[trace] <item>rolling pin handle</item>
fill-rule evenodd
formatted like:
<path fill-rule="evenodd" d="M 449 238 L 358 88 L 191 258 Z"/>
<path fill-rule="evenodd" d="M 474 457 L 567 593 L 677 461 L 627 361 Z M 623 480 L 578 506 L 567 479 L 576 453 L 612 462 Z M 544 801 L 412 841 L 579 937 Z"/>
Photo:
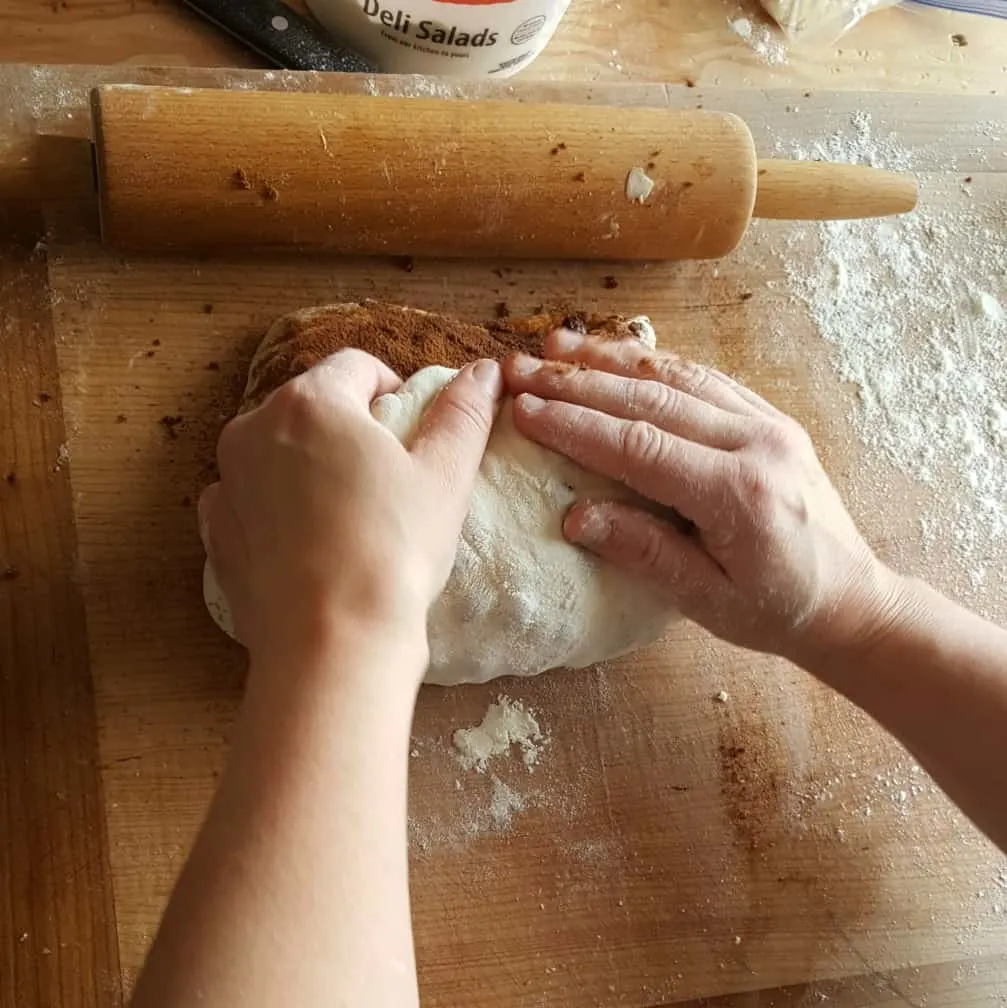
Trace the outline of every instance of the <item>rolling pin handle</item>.
<path fill-rule="evenodd" d="M 819 220 L 879 217 L 905 213 L 916 207 L 918 193 L 916 180 L 910 176 L 861 165 L 826 162 L 762 159 L 757 164 L 757 191 L 753 214 L 755 218 L 786 220 Z"/>

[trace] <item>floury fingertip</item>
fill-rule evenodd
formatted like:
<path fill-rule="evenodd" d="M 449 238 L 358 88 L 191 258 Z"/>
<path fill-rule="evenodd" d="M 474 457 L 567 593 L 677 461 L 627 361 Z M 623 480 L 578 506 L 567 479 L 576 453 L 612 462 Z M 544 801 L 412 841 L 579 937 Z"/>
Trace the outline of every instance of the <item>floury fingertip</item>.
<path fill-rule="evenodd" d="M 584 336 L 571 329 L 563 327 L 555 330 L 552 334 L 553 345 L 558 353 L 571 353 L 581 348 L 584 342 Z"/>
<path fill-rule="evenodd" d="M 589 547 L 595 547 L 607 541 L 611 533 L 611 522 L 606 516 L 602 508 L 595 506 L 586 506 L 578 509 L 567 517 L 565 524 L 565 530 L 569 538 L 575 543 Z"/>
<path fill-rule="evenodd" d="M 479 384 L 490 390 L 496 390 L 502 380 L 500 365 L 495 360 L 485 359 L 476 362 L 472 368 L 472 375 Z"/>

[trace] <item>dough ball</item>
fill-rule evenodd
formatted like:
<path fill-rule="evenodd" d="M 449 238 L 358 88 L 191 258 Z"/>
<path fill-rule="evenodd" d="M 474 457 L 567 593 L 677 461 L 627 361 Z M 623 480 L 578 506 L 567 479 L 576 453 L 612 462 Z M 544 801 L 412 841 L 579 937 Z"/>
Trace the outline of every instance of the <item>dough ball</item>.
<path fill-rule="evenodd" d="M 480 471 L 450 580 L 431 612 L 429 623 L 431 660 L 425 681 L 446 685 L 484 681 L 504 675 L 531 676 L 556 667 L 579 668 L 629 652 L 658 638 L 675 614 L 651 586 L 567 543 L 562 536 L 562 520 L 574 500 L 590 496 L 633 500 L 635 496 L 625 488 L 590 472 L 524 438 L 514 426 L 510 399 L 505 401 L 496 421 Z M 374 416 L 408 445 L 427 406 L 456 372 L 432 366 L 415 374 L 397 393 L 381 397 L 373 405 Z"/>
<path fill-rule="evenodd" d="M 509 398 L 501 406 L 480 470 L 450 580 L 428 619 L 431 659 L 425 682 L 446 685 L 485 681 L 504 675 L 531 676 L 556 667 L 582 667 L 627 653 L 656 639 L 677 614 L 652 586 L 566 542 L 562 534 L 562 520 L 574 500 L 593 496 L 644 503 L 631 491 L 527 440 L 516 431 Z M 413 373 L 396 393 L 380 397 L 371 407 L 374 417 L 408 445 L 427 407 L 456 371 L 431 365 Z M 204 594 L 209 612 L 221 627 L 234 636 L 227 604 L 207 563 L 204 574 Z M 653 346 L 653 329 L 643 317 L 620 324 Z"/>

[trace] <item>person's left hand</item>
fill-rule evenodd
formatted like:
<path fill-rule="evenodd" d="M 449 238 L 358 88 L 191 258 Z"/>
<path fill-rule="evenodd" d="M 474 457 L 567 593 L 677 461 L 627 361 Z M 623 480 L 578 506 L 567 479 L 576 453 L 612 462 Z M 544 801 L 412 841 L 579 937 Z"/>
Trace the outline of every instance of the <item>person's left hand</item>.
<path fill-rule="evenodd" d="M 464 368 L 433 402 L 409 451 L 370 415 L 371 400 L 398 388 L 401 380 L 380 361 L 359 350 L 343 350 L 280 388 L 258 408 L 229 422 L 218 444 L 220 481 L 207 488 L 199 502 L 201 531 L 213 568 L 230 606 L 237 634 L 255 659 L 272 657 L 291 668 L 297 655 L 323 647 L 335 630 L 369 633 L 392 639 L 400 631 L 425 640 L 425 616 L 447 580 L 501 389 L 500 368 L 494 361 L 479 361 Z"/>

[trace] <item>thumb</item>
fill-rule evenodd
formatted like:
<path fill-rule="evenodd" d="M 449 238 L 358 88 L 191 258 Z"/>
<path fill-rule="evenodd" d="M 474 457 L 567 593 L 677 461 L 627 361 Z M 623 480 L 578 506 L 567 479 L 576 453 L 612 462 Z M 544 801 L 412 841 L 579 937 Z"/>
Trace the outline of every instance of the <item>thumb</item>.
<path fill-rule="evenodd" d="M 704 607 L 703 603 L 727 589 L 728 583 L 724 574 L 698 541 L 681 532 L 668 522 L 638 507 L 613 501 L 581 501 L 574 505 L 565 516 L 563 531 L 568 540 L 627 570 L 653 581 L 674 600 L 679 609 L 688 616 Z"/>
<path fill-rule="evenodd" d="M 443 388 L 427 411 L 411 449 L 412 456 L 431 468 L 441 484 L 449 494 L 463 496 L 466 503 L 487 444 L 502 389 L 501 368 L 495 360 L 480 360 L 465 367 Z"/>

